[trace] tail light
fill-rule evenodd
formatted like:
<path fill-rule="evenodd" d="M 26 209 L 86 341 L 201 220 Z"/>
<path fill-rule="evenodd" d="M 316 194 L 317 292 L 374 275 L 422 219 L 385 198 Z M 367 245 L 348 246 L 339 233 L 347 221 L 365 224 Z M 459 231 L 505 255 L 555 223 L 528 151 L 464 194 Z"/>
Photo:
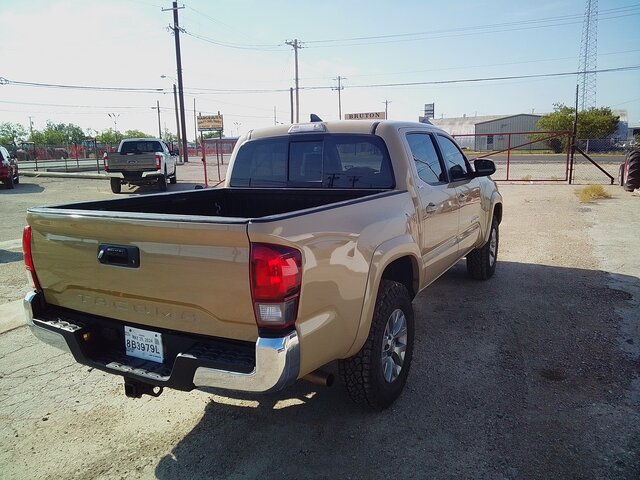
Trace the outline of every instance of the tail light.
<path fill-rule="evenodd" d="M 35 290 L 40 291 L 41 289 L 36 273 L 33 261 L 31 244 L 32 242 L 32 231 L 31 226 L 26 226 L 23 231 L 23 253 L 25 265 L 30 274 Z"/>
<path fill-rule="evenodd" d="M 155 154 L 156 165 L 156 169 L 159 170 L 161 169 L 161 161 L 162 159 L 161 154 Z"/>
<path fill-rule="evenodd" d="M 109 170 L 108 159 L 108 155 L 106 151 L 103 155 L 103 159 L 104 171 L 108 172 Z"/>
<path fill-rule="evenodd" d="M 251 243 L 250 270 L 251 289 L 255 315 L 258 327 L 270 329 L 282 330 L 293 326 L 297 319 L 302 273 L 302 257 L 300 251 L 289 247 L 260 243 Z"/>

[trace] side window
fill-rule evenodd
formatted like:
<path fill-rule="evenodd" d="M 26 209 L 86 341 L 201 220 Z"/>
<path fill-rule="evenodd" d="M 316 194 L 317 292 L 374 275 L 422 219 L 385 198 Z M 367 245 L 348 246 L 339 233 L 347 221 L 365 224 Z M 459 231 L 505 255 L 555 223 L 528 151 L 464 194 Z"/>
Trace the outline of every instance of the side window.
<path fill-rule="evenodd" d="M 444 182 L 445 178 L 441 164 L 436 150 L 434 145 L 432 136 L 425 133 L 408 133 L 407 140 L 415 162 L 418 175 L 424 182 L 431 184 L 436 184 Z"/>
<path fill-rule="evenodd" d="M 446 167 L 450 175 L 450 177 L 453 181 L 465 178 L 469 171 L 465 158 L 455 143 L 448 138 L 438 134 L 438 141 L 444 161 Z"/>

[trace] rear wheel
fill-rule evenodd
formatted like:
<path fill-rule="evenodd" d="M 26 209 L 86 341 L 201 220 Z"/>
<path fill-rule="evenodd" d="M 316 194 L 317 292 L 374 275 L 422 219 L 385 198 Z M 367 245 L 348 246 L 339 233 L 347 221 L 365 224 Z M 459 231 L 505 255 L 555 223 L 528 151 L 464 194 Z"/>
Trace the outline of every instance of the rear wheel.
<path fill-rule="evenodd" d="M 624 188 L 627 191 L 632 191 L 636 189 L 640 188 L 640 150 L 635 150 L 629 154 L 627 158 L 628 166 L 627 174 L 625 179 Z"/>
<path fill-rule="evenodd" d="M 479 280 L 488 280 L 495 272 L 497 260 L 499 241 L 499 232 L 498 223 L 495 216 L 492 221 L 490 234 L 487 242 L 481 247 L 473 250 L 467 254 L 466 261 L 468 274 L 474 279 Z"/>
<path fill-rule="evenodd" d="M 159 190 L 163 192 L 167 190 L 167 180 L 166 171 L 164 172 L 166 173 L 158 178 L 158 182 Z"/>
<path fill-rule="evenodd" d="M 381 410 L 390 406 L 399 396 L 404 388 L 411 364 L 414 338 L 414 316 L 409 294 L 405 286 L 395 281 L 382 280 L 379 290 L 369 335 L 361 350 L 354 356 L 339 362 L 340 373 L 352 400 L 373 410 Z"/>
<path fill-rule="evenodd" d="M 118 194 L 121 192 L 121 185 L 122 187 L 121 180 L 118 178 L 110 178 L 110 183 L 111 189 L 113 193 Z"/>

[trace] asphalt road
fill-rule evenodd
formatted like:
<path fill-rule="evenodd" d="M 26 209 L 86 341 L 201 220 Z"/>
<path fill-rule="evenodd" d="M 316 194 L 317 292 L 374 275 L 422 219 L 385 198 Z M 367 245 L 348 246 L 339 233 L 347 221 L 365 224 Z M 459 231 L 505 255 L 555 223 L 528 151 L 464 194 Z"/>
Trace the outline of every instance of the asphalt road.
<path fill-rule="evenodd" d="M 222 392 L 211 394 L 168 391 L 158 398 L 126 399 L 119 378 L 75 364 L 70 357 L 34 339 L 25 326 L 0 334 L 0 477 L 14 479 L 227 478 L 480 479 L 640 479 L 640 328 L 637 313 L 640 308 L 640 257 L 628 253 L 640 251 L 640 198 L 609 186 L 613 199 L 580 205 L 571 186 L 502 185 L 505 204 L 498 269 L 488 283 L 468 280 L 463 261 L 415 299 L 416 345 L 406 391 L 389 410 L 374 415 L 352 406 L 341 384 L 325 389 L 303 382 L 277 395 L 253 396 Z M 0 190 L 0 211 L 4 221 L 0 241 L 0 284 L 12 283 L 15 293 L 5 292 L 0 300 L 10 307 L 26 288 L 19 243 L 26 206 L 111 197 L 107 181 L 27 178 L 15 191 Z"/>

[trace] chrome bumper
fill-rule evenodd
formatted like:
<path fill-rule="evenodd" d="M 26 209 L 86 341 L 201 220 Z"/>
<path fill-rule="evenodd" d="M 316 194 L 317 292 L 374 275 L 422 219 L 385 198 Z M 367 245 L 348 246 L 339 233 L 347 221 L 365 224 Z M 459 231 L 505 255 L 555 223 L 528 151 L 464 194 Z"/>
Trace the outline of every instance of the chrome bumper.
<path fill-rule="evenodd" d="M 156 385 L 183 390 L 216 388 L 248 392 L 271 392 L 280 390 L 294 383 L 298 378 L 300 367 L 300 351 L 298 335 L 295 330 L 281 337 L 273 338 L 258 337 L 255 347 L 255 365 L 252 372 L 246 373 L 208 367 L 191 353 L 180 353 L 176 356 L 169 377 L 151 373 L 147 375 L 144 370 L 119 362 L 101 363 L 94 360 L 85 352 L 81 339 L 83 327 L 61 320 L 49 321 L 38 318 L 38 314 L 45 306 L 42 295 L 31 291 L 24 299 L 26 320 L 33 334 L 41 341 L 72 354 L 77 362 L 97 368 L 110 373 L 125 376 Z"/>

